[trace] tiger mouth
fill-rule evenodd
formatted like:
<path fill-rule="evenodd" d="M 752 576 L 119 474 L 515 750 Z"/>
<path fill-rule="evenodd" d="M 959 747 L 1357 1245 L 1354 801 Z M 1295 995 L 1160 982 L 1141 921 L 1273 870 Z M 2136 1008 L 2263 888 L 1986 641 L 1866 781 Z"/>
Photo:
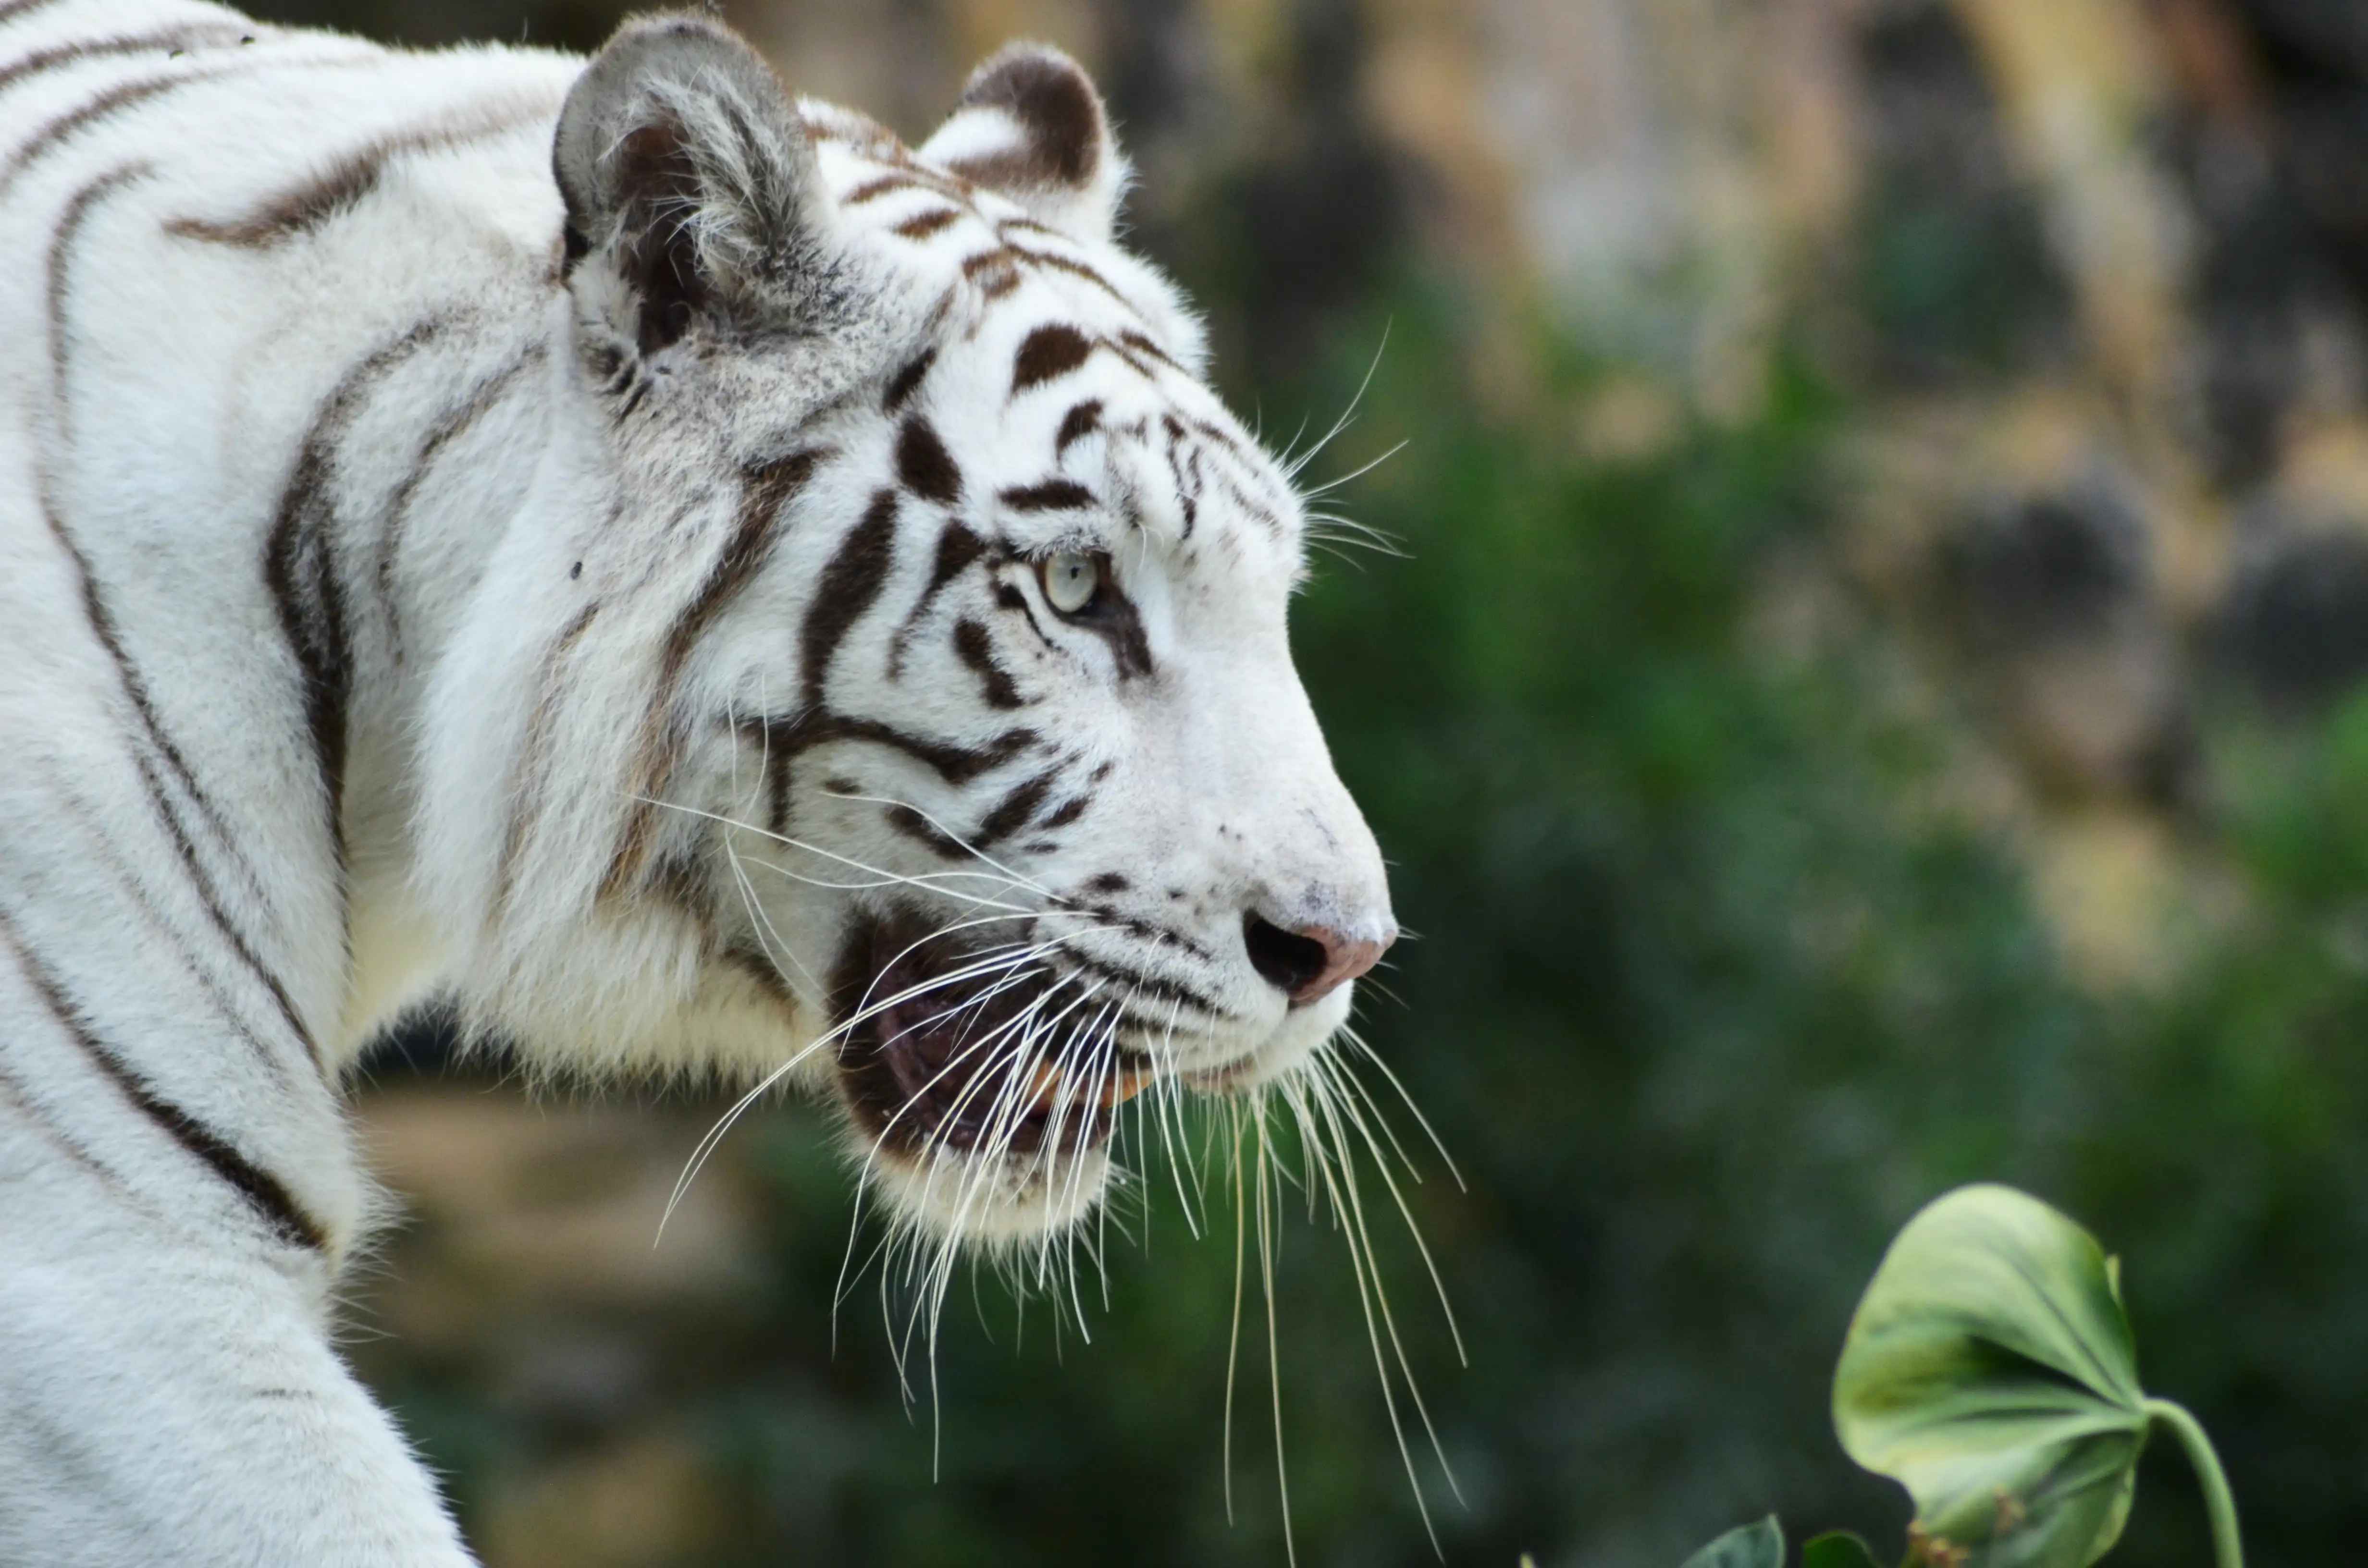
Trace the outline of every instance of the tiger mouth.
<path fill-rule="evenodd" d="M 867 922 L 840 967 L 838 1072 L 852 1114 L 875 1145 L 915 1158 L 943 1150 L 964 1155 L 1067 1155 L 1101 1147 L 1115 1130 L 1118 1109 L 1156 1076 L 1146 1057 L 1121 1043 L 1092 1050 L 1094 1011 L 1039 964 L 1006 965 L 996 951 L 939 935 L 912 915 Z"/>

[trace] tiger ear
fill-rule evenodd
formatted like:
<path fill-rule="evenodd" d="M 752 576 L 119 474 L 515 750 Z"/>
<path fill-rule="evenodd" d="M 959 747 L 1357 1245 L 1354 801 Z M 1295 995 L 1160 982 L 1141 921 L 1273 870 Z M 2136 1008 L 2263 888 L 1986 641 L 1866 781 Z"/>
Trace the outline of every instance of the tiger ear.
<path fill-rule="evenodd" d="M 1021 43 L 1008 46 L 981 64 L 970 78 L 954 112 L 918 151 L 921 157 L 1010 199 L 1046 225 L 1097 241 L 1110 238 L 1128 178 L 1129 168 L 1111 134 L 1100 97 L 1079 64 L 1049 44 Z"/>
<path fill-rule="evenodd" d="M 827 202 L 814 149 L 780 82 L 756 51 L 729 28 L 701 17 L 677 13 L 639 17 L 621 28 L 575 82 L 560 114 L 552 163 L 566 212 L 565 248 L 569 275 L 598 266 L 625 294 L 612 302 L 645 354 L 675 341 L 702 317 L 731 322 L 793 317 L 823 296 L 827 281 L 822 244 Z"/>

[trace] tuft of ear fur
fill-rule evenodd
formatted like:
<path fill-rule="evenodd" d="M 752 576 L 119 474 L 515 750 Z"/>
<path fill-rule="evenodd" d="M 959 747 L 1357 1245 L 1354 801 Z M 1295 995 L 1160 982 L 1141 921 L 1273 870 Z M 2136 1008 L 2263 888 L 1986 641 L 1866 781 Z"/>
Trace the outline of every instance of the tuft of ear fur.
<path fill-rule="evenodd" d="M 994 54 L 973 74 L 954 112 L 918 151 L 922 158 L 1016 202 L 1039 222 L 1085 238 L 1107 241 L 1111 233 L 1128 178 L 1128 166 L 1112 136 L 1100 97 L 1083 68 L 1060 50 L 1040 43 L 1016 43 Z"/>
<path fill-rule="evenodd" d="M 691 14 L 659 14 L 628 21 L 595 58 L 569 93 L 558 124 L 552 166 L 566 210 L 566 251 L 571 277 L 586 266 L 601 267 L 621 282 L 637 314 L 632 332 L 645 354 L 680 338 L 699 320 L 747 323 L 811 316 L 830 298 L 830 272 L 824 244 L 827 201 L 813 148 L 782 86 L 762 58 L 729 28 Z"/>

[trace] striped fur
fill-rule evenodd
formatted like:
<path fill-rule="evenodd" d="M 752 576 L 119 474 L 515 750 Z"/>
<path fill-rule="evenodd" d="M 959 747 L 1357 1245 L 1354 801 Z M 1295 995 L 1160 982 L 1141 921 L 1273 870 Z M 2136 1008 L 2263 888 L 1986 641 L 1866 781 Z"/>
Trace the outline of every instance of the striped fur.
<path fill-rule="evenodd" d="M 987 62 L 938 135 L 914 150 L 859 114 L 787 97 L 754 54 L 713 23 L 668 17 L 634 23 L 593 62 L 520 49 L 404 54 L 177 0 L 6 0 L 0 4 L 0 241 L 12 248 L 0 451 L 0 1562 L 450 1565 L 468 1560 L 426 1476 L 328 1346 L 331 1294 L 376 1210 L 339 1098 L 359 1051 L 405 1007 L 438 998 L 552 1073 L 794 1080 L 844 1109 L 852 1148 L 903 1221 L 990 1244 L 1053 1232 L 1092 1210 L 1110 1175 L 1099 1141 L 1121 1077 L 1233 1090 L 1299 1072 L 1346 1017 L 1349 990 L 1302 984 L 1253 932 L 1321 931 L 1375 952 L 1394 933 L 1378 852 L 1333 772 L 1288 655 L 1284 609 L 1301 571 L 1301 508 L 1285 475 L 1202 384 L 1200 332 L 1170 285 L 1110 239 L 1127 171 L 1090 85 L 1063 56 L 1023 47 Z M 982 1078 L 995 1113 L 952 1107 L 916 1136 L 913 1044 L 955 1038 L 886 992 L 913 974 L 949 986 L 990 965 L 997 985 L 939 992 L 947 1009 L 1003 1017 L 1033 1056 Z"/>

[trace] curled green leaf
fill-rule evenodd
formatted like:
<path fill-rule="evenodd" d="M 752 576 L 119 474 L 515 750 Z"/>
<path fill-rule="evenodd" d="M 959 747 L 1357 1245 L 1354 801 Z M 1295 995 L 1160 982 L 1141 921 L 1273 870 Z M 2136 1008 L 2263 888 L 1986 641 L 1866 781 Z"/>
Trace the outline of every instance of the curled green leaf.
<path fill-rule="evenodd" d="M 1941 1197 L 1916 1216 L 1892 1244 L 1855 1313 L 1836 1375 L 1832 1412 L 1841 1445 L 1858 1464 L 1903 1483 L 1917 1506 L 1910 1559 L 1954 1568 L 2085 1568 L 2111 1549 L 2125 1524 L 2149 1418 L 2114 1266 L 2089 1233 L 2043 1202 L 2003 1186 L 1970 1186 Z"/>
<path fill-rule="evenodd" d="M 1681 1568 L 1784 1568 L 1785 1540 L 1778 1519 L 1772 1515 L 1756 1523 L 1728 1531 L 1687 1559 Z"/>
<path fill-rule="evenodd" d="M 1877 1560 L 1864 1540 L 1855 1534 L 1837 1531 L 1822 1534 L 1806 1541 L 1802 1549 L 1801 1568 L 1878 1568 Z"/>

